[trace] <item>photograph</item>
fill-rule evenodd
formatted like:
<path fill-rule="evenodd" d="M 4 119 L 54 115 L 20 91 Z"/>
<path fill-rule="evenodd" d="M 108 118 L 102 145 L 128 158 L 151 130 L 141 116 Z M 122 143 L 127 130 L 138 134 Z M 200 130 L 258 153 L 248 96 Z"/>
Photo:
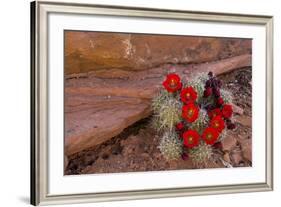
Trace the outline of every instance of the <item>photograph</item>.
<path fill-rule="evenodd" d="M 273 16 L 259 13 L 220 10 L 216 11 L 188 7 L 170 8 L 85 4 L 65 2 L 50 2 L 40 1 L 31 3 L 31 40 L 30 107 L 31 111 L 30 162 L 30 204 L 36 205 L 65 204 L 198 196 L 269 191 L 273 191 L 273 147 L 274 106 L 273 75 Z"/>
<path fill-rule="evenodd" d="M 12 0 L 1 3 L 1 70 L 1 146 L 0 207 L 56 206 L 61 207 L 204 207 L 226 205 L 230 207 L 269 207 L 281 202 L 281 137 L 281 92 L 281 57 L 281 11 L 277 1 L 227 0 L 152 1 L 148 0 L 34 0 L 28 1 Z"/>
<path fill-rule="evenodd" d="M 177 170 L 198 170 L 216 168 L 225 168 L 252 167 L 252 146 L 252 39 L 228 37 L 132 33 L 69 30 L 64 30 L 64 175 L 75 175 L 105 173 L 122 173 Z"/>

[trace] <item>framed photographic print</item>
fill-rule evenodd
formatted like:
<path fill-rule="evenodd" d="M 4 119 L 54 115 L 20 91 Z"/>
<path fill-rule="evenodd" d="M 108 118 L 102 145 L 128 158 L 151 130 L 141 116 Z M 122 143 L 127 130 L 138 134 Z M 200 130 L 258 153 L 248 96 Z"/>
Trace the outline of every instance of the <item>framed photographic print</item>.
<path fill-rule="evenodd" d="M 216 13 L 176 10 L 164 10 L 153 8 L 139 8 L 38 1 L 31 3 L 31 196 L 32 205 L 107 201 L 244 192 L 273 190 L 273 65 L 273 17 L 255 15 Z"/>

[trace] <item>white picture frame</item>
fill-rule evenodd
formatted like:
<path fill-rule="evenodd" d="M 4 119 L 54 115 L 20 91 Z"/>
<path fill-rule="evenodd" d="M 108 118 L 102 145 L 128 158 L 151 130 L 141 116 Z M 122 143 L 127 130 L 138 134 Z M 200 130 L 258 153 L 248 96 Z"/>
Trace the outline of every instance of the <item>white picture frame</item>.
<path fill-rule="evenodd" d="M 137 8 L 82 4 L 66 3 L 53 3 L 41 1 L 31 3 L 32 49 L 31 82 L 31 105 L 32 109 L 31 120 L 32 131 L 31 140 L 31 205 L 91 202 L 166 197 L 227 193 L 262 191 L 273 190 L 273 53 L 273 18 L 269 16 L 215 13 L 188 11 L 163 10 L 152 8 Z M 234 180 L 223 183 L 215 181 L 208 183 L 202 183 L 180 184 L 176 182 L 170 183 L 164 183 L 160 181 L 172 179 L 174 175 L 183 178 L 188 175 L 186 171 L 173 171 L 165 173 L 159 172 L 152 172 L 129 174 L 122 177 L 122 173 L 118 175 L 77 176 L 63 177 L 63 163 L 63 113 L 59 106 L 63 106 L 63 90 L 56 90 L 63 87 L 63 48 L 61 43 L 64 37 L 59 34 L 65 29 L 88 30 L 89 21 L 97 23 L 89 30 L 109 31 L 117 31 L 115 26 L 105 28 L 91 18 L 99 17 L 101 22 L 103 16 L 109 20 L 117 18 L 124 22 L 128 19 L 142 19 L 154 21 L 160 21 L 163 25 L 167 24 L 194 23 L 194 28 L 199 24 L 205 24 L 197 27 L 202 29 L 194 29 L 193 33 L 187 33 L 183 30 L 173 34 L 203 35 L 205 30 L 206 35 L 219 36 L 221 31 L 231 31 L 221 35 L 230 36 L 239 34 L 229 30 L 231 26 L 240 27 L 240 36 L 251 38 L 251 29 L 253 34 L 262 33 L 254 38 L 257 42 L 256 52 L 253 61 L 262 61 L 260 72 L 267 75 L 256 75 L 257 81 L 262 82 L 259 89 L 264 92 L 264 102 L 256 106 L 260 111 L 263 122 L 253 120 L 255 125 L 253 129 L 263 128 L 263 137 L 259 132 L 260 143 L 265 143 L 264 151 L 259 154 L 259 159 L 264 160 L 260 166 L 261 168 L 244 169 L 244 176 L 233 178 L 241 172 L 229 171 Z M 154 31 L 148 28 L 138 27 L 138 31 L 133 32 L 152 33 L 165 33 L 164 27 Z M 118 31 L 132 32 L 131 30 L 127 30 L 126 23 L 122 26 L 120 21 Z M 147 179 L 155 182 L 146 182 L 133 183 L 134 180 L 142 180 L 143 176 Z M 212 34 L 207 34 L 208 24 L 213 26 Z M 121 187 L 119 182 L 113 183 L 117 176 L 123 182 Z M 111 180 L 112 185 L 104 184 L 105 180 Z M 209 171 L 214 177 L 219 172 Z M 193 176 L 198 176 L 202 172 L 195 172 Z M 96 182 L 97 188 L 91 188 Z M 253 173 L 246 174 L 247 169 Z M 54 126 L 60 129 L 53 131 Z M 128 182 L 124 186 L 125 177 Z M 54 107 L 57 102 L 59 107 Z M 107 176 L 103 181 L 102 176 Z M 258 122 L 263 126 L 257 126 Z M 75 189 L 70 188 L 75 185 Z M 216 28 L 215 24 L 219 24 Z"/>

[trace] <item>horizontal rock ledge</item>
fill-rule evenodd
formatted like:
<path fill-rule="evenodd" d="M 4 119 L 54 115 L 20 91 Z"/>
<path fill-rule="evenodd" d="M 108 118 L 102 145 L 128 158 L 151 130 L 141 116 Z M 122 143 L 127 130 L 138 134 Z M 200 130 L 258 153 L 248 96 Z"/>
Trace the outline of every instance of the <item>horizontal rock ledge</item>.
<path fill-rule="evenodd" d="M 118 33 L 100 32 L 65 31 L 65 73 L 68 74 L 88 72 L 114 68 L 120 70 L 117 72 L 136 71 L 145 70 L 156 67 L 165 63 L 181 64 L 200 63 L 218 60 L 250 53 L 252 46 L 252 39 L 205 37 L 201 37 L 177 35 L 157 35 Z"/>
<path fill-rule="evenodd" d="M 141 119 L 145 118 L 151 114 L 151 107 L 150 109 L 151 100 L 157 91 L 162 87 L 161 84 L 169 70 L 170 65 L 154 68 L 144 71 L 119 73 L 118 69 L 116 73 L 112 73 L 113 69 L 108 72 L 107 70 L 73 75 L 67 75 L 65 78 L 65 152 L 68 156 L 99 144 L 119 134 L 126 128 Z M 234 57 L 214 62 L 200 64 L 180 65 L 173 66 L 173 70 L 184 78 L 189 79 L 192 74 L 197 73 L 211 71 L 218 75 L 229 72 L 236 69 L 251 66 L 251 55 L 247 54 Z M 112 77 L 109 73 L 114 74 Z"/>

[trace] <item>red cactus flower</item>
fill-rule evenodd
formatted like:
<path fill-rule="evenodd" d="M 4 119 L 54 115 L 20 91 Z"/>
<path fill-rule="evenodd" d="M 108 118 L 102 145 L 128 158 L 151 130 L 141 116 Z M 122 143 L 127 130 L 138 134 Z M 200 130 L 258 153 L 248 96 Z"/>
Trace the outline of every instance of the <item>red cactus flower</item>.
<path fill-rule="evenodd" d="M 179 122 L 176 126 L 177 131 L 178 130 L 182 130 L 184 127 L 184 123 L 183 122 Z"/>
<path fill-rule="evenodd" d="M 183 106 L 182 109 L 182 117 L 186 120 L 191 123 L 195 121 L 198 117 L 199 113 L 199 107 L 197 106 L 193 103 L 188 103 L 188 104 Z"/>
<path fill-rule="evenodd" d="M 180 78 L 177 74 L 171 73 L 173 74 L 169 74 L 166 76 L 166 80 L 162 83 L 164 87 L 165 87 L 167 91 L 172 93 L 177 91 L 181 89 L 182 88 L 182 84 Z"/>
<path fill-rule="evenodd" d="M 190 102 L 195 102 L 197 98 L 197 93 L 194 89 L 193 87 L 188 87 L 183 89 L 182 88 L 181 94 L 180 94 L 182 102 L 186 103 L 186 104 Z"/>
<path fill-rule="evenodd" d="M 212 96 L 212 88 L 211 87 L 207 87 L 204 91 L 204 97 L 206 98 L 210 96 L 211 94 Z"/>
<path fill-rule="evenodd" d="M 189 130 L 185 132 L 184 131 L 183 136 L 184 141 L 183 143 L 185 146 L 191 148 L 197 146 L 199 143 L 200 136 L 197 131 L 193 130 Z"/>
<path fill-rule="evenodd" d="M 224 101 L 222 97 L 219 97 L 217 100 L 217 104 L 218 106 L 222 106 L 224 103 Z"/>
<path fill-rule="evenodd" d="M 232 106 L 228 104 L 225 104 L 222 109 L 222 114 L 224 118 L 230 118 L 232 116 L 233 112 Z"/>
<path fill-rule="evenodd" d="M 210 119 L 212 119 L 216 116 L 221 115 L 221 110 L 218 108 L 216 108 L 210 111 L 208 111 L 208 115 Z"/>
<path fill-rule="evenodd" d="M 212 119 L 210 123 L 210 127 L 214 128 L 215 129 L 216 129 L 220 134 L 225 127 L 225 125 L 224 121 L 220 115 L 219 115 L 217 116 L 216 116 Z"/>
<path fill-rule="evenodd" d="M 209 127 L 205 129 L 202 135 L 203 140 L 207 143 L 205 144 L 213 145 L 217 140 L 219 136 L 219 132 L 215 129 L 211 127 Z"/>

